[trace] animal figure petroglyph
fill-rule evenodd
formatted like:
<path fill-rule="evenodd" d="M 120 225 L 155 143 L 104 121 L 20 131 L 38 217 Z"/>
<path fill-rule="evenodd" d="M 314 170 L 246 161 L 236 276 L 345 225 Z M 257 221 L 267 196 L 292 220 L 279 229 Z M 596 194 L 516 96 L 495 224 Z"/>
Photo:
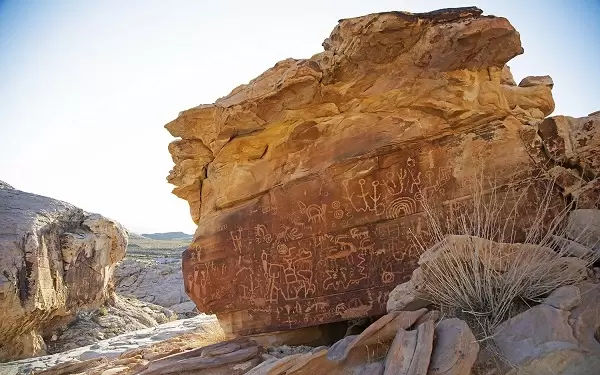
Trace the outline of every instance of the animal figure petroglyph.
<path fill-rule="evenodd" d="M 309 223 L 325 223 L 326 204 L 319 205 L 315 204 L 311 204 L 307 206 L 304 202 L 298 200 L 298 206 L 301 212 L 306 216 Z"/>

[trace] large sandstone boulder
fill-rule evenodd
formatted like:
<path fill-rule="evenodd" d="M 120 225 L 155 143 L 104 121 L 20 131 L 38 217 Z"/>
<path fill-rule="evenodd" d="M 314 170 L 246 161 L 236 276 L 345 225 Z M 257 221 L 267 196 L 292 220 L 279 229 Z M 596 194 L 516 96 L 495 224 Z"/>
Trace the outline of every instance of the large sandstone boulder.
<path fill-rule="evenodd" d="M 13 189 L 4 184 L 0 192 L 0 360 L 13 359 L 42 354 L 46 351 L 43 337 L 54 328 L 68 322 L 78 310 L 98 306 L 109 296 L 109 283 L 116 263 L 124 256 L 127 241 L 125 232 L 119 224 L 97 214 L 90 214 L 65 202 Z"/>
<path fill-rule="evenodd" d="M 167 179 L 176 186 L 172 193 L 188 201 L 192 218 L 199 224 L 193 244 L 183 255 L 183 271 L 186 290 L 201 312 L 216 313 L 226 329 L 244 334 L 295 328 L 383 314 L 391 288 L 407 280 L 417 265 L 418 252 L 412 238 L 428 236 L 423 204 L 427 198 L 459 207 L 482 175 L 493 176 L 501 191 L 523 188 L 517 184 L 506 185 L 540 175 L 538 169 L 556 166 L 562 160 L 547 154 L 537 127 L 554 108 L 549 78 L 533 77 L 516 86 L 506 62 L 523 52 L 518 33 L 504 17 L 484 16 L 478 8 L 459 8 L 420 14 L 388 12 L 341 20 L 323 44 L 325 50 L 307 59 L 281 61 L 259 76 L 214 103 L 185 110 L 165 127 L 178 139 L 168 146 L 175 164 Z M 534 215 L 544 192 L 534 186 L 526 192 L 517 216 L 524 219 Z M 568 163 L 561 166 L 586 182 L 592 178 Z M 585 155 L 594 155 L 580 147 L 587 165 L 596 165 Z"/>

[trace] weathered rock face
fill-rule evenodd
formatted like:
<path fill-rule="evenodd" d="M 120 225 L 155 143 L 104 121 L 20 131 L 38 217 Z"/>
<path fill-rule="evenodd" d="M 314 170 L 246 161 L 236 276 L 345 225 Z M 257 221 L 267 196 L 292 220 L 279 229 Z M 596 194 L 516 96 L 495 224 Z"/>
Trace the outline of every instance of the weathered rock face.
<path fill-rule="evenodd" d="M 124 256 L 126 245 L 126 234 L 118 223 L 96 214 L 89 214 L 67 203 L 41 196 L 16 190 L 4 185 L 0 191 L 0 360 L 15 359 L 45 353 L 45 345 L 42 337 L 55 326 L 68 322 L 79 309 L 100 305 L 109 296 L 109 282 L 116 262 Z"/>
<path fill-rule="evenodd" d="M 75 320 L 64 329 L 60 329 L 46 340 L 48 353 L 58 353 L 94 344 L 99 341 L 114 337 L 128 332 L 157 326 L 177 319 L 177 315 L 164 307 L 145 302 L 132 298 L 123 297 L 114 293 L 108 300 L 106 304 L 95 310 L 78 312 Z"/>
<path fill-rule="evenodd" d="M 600 112 L 595 112 L 586 117 L 578 118 L 563 116 L 556 116 L 545 119 L 539 126 L 539 132 L 544 150 L 548 158 L 558 166 L 551 169 L 550 173 L 553 174 L 564 191 L 577 200 L 579 208 L 587 209 L 599 207 L 600 203 Z"/>
<path fill-rule="evenodd" d="M 536 126 L 554 109 L 549 78 L 536 76 L 516 85 L 505 62 L 522 52 L 519 35 L 505 18 L 483 15 L 475 7 L 416 14 L 388 12 L 341 20 L 323 44 L 325 50 L 309 59 L 281 61 L 248 84 L 239 87 L 210 105 L 203 105 L 187 110 L 166 126 L 173 136 L 182 138 L 168 145 L 175 164 L 167 180 L 176 185 L 173 193 L 189 202 L 192 218 L 199 224 L 194 243 L 184 254 L 183 267 L 186 290 L 201 311 L 215 313 L 230 330 L 245 333 L 294 328 L 384 313 L 389 290 L 409 278 L 418 257 L 412 234 L 427 235 L 422 202 L 427 198 L 452 204 L 471 193 L 478 174 L 495 177 L 497 186 L 531 176 L 534 170 L 557 163 L 546 154 Z M 535 191 L 525 201 L 523 210 L 535 212 L 538 196 Z"/>
<path fill-rule="evenodd" d="M 116 291 L 120 294 L 165 307 L 178 314 L 182 318 L 188 318 L 198 314 L 195 304 L 190 299 L 185 292 L 181 270 L 181 259 L 166 258 L 159 260 L 125 259 L 115 268 L 114 279 Z"/>

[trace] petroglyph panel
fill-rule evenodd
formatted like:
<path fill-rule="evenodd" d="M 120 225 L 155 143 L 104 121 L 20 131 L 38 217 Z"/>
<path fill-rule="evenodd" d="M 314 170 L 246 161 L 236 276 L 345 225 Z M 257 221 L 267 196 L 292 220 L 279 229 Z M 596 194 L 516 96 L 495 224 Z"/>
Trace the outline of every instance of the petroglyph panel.
<path fill-rule="evenodd" d="M 247 203 L 220 213 L 217 224 L 200 227 L 192 247 L 184 253 L 184 270 L 186 289 L 201 311 L 219 314 L 237 333 L 246 334 L 308 326 L 366 316 L 376 316 L 384 313 L 388 292 L 398 284 L 407 280 L 417 264 L 419 252 L 413 239 L 426 240 L 429 236 L 424 204 L 439 203 L 444 212 L 460 212 L 471 199 L 468 194 L 477 180 L 476 175 L 454 170 L 450 163 L 460 157 L 463 149 L 457 139 L 441 139 L 437 142 L 431 142 L 334 165 L 321 174 L 299 179 L 272 189 L 265 194 Z M 541 197 L 534 195 L 540 192 L 534 189 L 531 196 L 522 197 L 523 209 L 534 210 Z M 508 173 L 496 181 L 499 186 L 510 181 Z M 524 166 L 521 178 L 531 172 L 530 166 Z"/>
<path fill-rule="evenodd" d="M 411 238 L 425 228 L 422 203 L 425 198 L 446 199 L 448 189 L 455 185 L 451 168 L 443 164 L 443 160 L 432 160 L 430 154 L 416 151 L 373 157 L 368 164 L 378 166 L 356 171 L 365 161 L 335 167 L 351 171 L 349 178 L 346 173 L 337 173 L 331 178 L 313 177 L 276 188 L 256 201 L 231 211 L 213 233 L 202 234 L 185 254 L 184 268 L 186 287 L 203 312 L 243 311 L 273 329 L 299 327 L 383 313 L 388 292 L 397 284 L 406 280 L 416 265 L 418 254 Z M 242 333 L 252 333 L 254 329 L 242 327 Z"/>

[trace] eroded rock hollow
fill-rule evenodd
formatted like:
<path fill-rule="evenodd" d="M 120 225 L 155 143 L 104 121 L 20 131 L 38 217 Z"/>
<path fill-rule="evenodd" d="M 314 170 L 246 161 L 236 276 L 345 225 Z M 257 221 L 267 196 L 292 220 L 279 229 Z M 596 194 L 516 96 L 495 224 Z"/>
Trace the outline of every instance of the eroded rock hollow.
<path fill-rule="evenodd" d="M 518 33 L 504 17 L 484 16 L 478 8 L 460 8 L 420 14 L 388 12 L 341 20 L 323 44 L 324 51 L 308 59 L 280 61 L 261 75 L 210 105 L 202 105 L 184 111 L 165 127 L 178 139 L 169 145 L 175 165 L 167 179 L 176 186 L 173 193 L 189 202 L 191 215 L 198 226 L 193 245 L 184 253 L 183 267 L 186 290 L 201 311 L 216 314 L 227 329 L 244 334 L 295 328 L 383 314 L 390 290 L 409 278 L 418 258 L 412 236 L 427 234 L 422 202 L 428 198 L 453 206 L 470 195 L 479 175 L 493 176 L 498 187 L 552 169 L 570 185 L 569 195 L 591 197 L 598 186 L 598 154 L 592 154 L 585 173 L 578 166 L 577 147 L 559 142 L 574 128 L 597 127 L 598 115 L 585 120 L 546 119 L 542 133 L 537 128 L 554 109 L 551 77 L 527 77 L 517 86 L 506 63 L 523 52 Z M 522 207 L 534 213 L 539 195 L 534 191 Z M 588 146 L 597 132 L 581 133 Z M 570 163 L 559 160 L 572 151 Z M 589 197 L 587 205 L 598 204 Z"/>

